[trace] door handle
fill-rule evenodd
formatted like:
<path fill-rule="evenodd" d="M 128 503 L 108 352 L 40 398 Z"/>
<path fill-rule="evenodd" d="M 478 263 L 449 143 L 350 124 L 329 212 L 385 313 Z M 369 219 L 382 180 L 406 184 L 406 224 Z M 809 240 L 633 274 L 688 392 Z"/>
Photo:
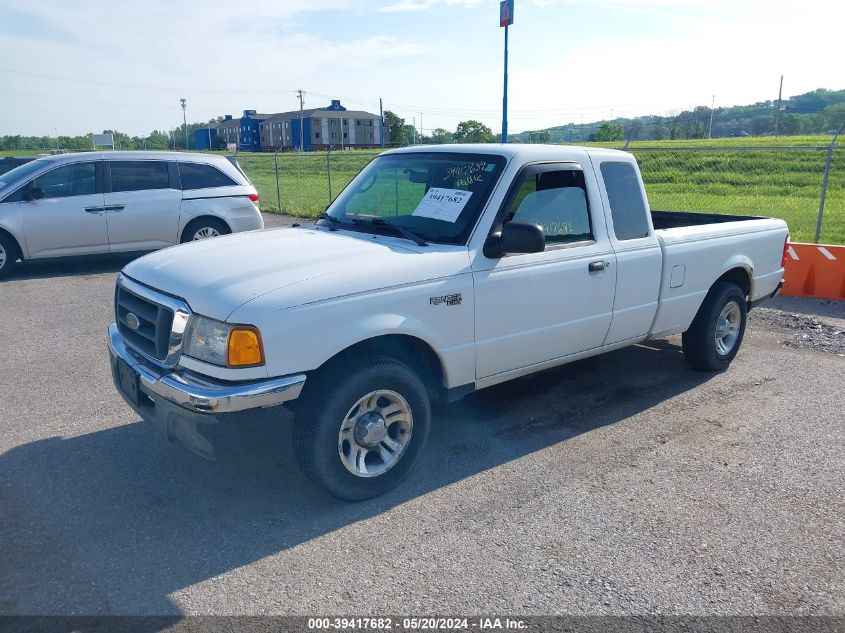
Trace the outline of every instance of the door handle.
<path fill-rule="evenodd" d="M 122 211 L 125 207 L 126 206 L 121 204 L 118 204 L 114 205 L 108 205 L 102 208 L 107 212 L 117 212 Z"/>
<path fill-rule="evenodd" d="M 100 213 L 104 211 L 104 207 L 87 207 L 83 209 L 86 211 L 84 212 L 91 213 Z"/>
<path fill-rule="evenodd" d="M 610 264 L 605 261 L 595 261 L 589 263 L 588 268 L 589 272 L 596 272 L 604 270 Z"/>

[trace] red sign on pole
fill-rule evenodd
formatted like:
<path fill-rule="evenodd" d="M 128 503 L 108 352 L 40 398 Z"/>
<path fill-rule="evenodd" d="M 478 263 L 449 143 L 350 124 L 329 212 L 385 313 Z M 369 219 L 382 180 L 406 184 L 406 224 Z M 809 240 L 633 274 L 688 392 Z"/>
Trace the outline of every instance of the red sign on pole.
<path fill-rule="evenodd" d="M 502 0 L 500 3 L 500 27 L 506 27 L 514 23 L 513 22 L 514 0 Z"/>

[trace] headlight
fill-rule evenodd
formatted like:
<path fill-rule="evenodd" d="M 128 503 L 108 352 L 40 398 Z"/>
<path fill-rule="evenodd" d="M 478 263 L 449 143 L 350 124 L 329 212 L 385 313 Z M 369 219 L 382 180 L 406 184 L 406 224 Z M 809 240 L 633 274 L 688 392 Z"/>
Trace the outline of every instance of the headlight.
<path fill-rule="evenodd" d="M 262 365 L 264 361 L 259 331 L 252 326 L 232 325 L 205 317 L 194 315 L 190 320 L 185 336 L 183 350 L 185 354 L 199 360 L 222 366 L 239 367 Z"/>

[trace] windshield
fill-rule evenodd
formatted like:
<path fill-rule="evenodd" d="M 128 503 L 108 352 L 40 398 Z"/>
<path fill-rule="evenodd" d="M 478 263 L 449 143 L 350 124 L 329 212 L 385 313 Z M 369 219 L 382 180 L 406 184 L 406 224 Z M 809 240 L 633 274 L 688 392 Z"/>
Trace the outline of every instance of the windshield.
<path fill-rule="evenodd" d="M 328 209 L 328 215 L 351 228 L 381 232 L 390 228 L 368 224 L 374 219 L 401 226 L 427 241 L 455 244 L 461 244 L 466 241 L 506 162 L 502 156 L 462 153 L 431 153 L 415 152 L 383 155 L 372 161 L 343 191 Z"/>
<path fill-rule="evenodd" d="M 5 192 L 6 188 L 19 184 L 29 178 L 29 176 L 43 168 L 47 162 L 43 160 L 33 160 L 8 171 L 0 176 L 0 196 Z"/>

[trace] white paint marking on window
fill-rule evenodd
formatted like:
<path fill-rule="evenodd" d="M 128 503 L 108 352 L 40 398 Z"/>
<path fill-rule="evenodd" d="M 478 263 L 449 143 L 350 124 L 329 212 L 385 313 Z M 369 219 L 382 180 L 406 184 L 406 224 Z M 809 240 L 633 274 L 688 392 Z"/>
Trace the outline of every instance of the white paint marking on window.
<path fill-rule="evenodd" d="M 824 247 L 819 245 L 818 249 L 827 259 L 832 260 L 836 260 L 836 257 L 832 254 Z"/>
<path fill-rule="evenodd" d="M 799 258 L 792 246 L 788 247 L 788 252 L 790 256 L 793 260 L 797 261 L 800 259 Z"/>

